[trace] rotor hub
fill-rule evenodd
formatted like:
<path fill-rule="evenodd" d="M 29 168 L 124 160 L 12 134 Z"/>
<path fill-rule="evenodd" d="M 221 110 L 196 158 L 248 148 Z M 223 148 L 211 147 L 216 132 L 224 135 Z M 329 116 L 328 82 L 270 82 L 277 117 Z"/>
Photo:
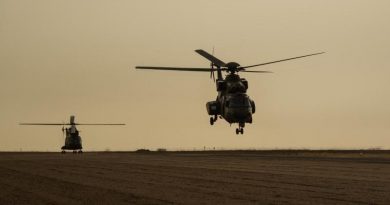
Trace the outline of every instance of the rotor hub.
<path fill-rule="evenodd" d="M 224 65 L 227 67 L 227 71 L 231 73 L 234 73 L 239 71 L 240 64 L 239 64 L 236 62 L 230 62 Z"/>
<path fill-rule="evenodd" d="M 225 66 L 230 69 L 235 69 L 239 67 L 241 65 L 236 62 L 230 62 L 225 65 Z"/>

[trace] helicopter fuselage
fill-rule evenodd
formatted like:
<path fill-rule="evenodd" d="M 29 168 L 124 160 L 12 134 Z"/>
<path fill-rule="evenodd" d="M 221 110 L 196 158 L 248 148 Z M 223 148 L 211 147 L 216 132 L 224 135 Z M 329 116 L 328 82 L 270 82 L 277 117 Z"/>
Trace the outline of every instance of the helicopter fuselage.
<path fill-rule="evenodd" d="M 65 141 L 65 145 L 60 148 L 63 150 L 81 150 L 82 148 L 82 142 L 80 134 L 79 136 L 79 132 L 76 128 L 76 127 L 65 128 L 66 136 Z"/>
<path fill-rule="evenodd" d="M 248 83 L 245 78 L 241 78 L 236 74 L 228 74 L 225 79 L 220 78 L 216 81 L 216 85 L 218 93 L 216 101 L 211 101 L 206 104 L 206 107 L 209 115 L 214 116 L 214 118 L 210 118 L 210 123 L 213 124 L 218 117 L 225 119 L 229 124 L 238 123 L 240 128 L 244 127 L 246 123 L 252 123 L 252 115 L 255 111 L 255 106 L 254 101 L 250 99 L 246 92 L 248 88 Z"/>

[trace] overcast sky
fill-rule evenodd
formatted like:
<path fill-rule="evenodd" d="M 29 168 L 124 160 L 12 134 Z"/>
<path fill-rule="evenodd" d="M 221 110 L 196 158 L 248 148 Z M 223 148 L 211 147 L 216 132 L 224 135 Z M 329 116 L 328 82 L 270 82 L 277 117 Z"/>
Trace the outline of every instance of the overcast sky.
<path fill-rule="evenodd" d="M 207 147 L 243 149 L 248 148 L 371 148 L 375 147 L 390 148 L 390 0 L 342 0 L 337 1 L 303 0 L 288 1 L 276 0 L 213 0 L 184 1 L 180 0 L 153 1 L 149 0 L 83 0 L 0 0 L 0 151 L 14 150 L 57 151 L 63 144 L 61 126 L 20 126 L 18 122 L 69 122 L 69 115 L 75 115 L 78 123 L 127 123 L 124 127 L 79 126 L 85 150 L 132 150 L 140 148 L 197 149 Z M 214 84 L 206 73 L 146 71 L 134 70 L 135 65 L 207 67 L 210 63 L 193 51 L 200 48 L 211 52 L 213 45 L 217 57 L 226 62 L 235 61 L 243 65 L 248 65 L 324 51 L 322 55 L 254 68 L 275 72 L 271 74 L 241 73 L 249 82 L 248 94 L 257 103 L 252 124 L 246 126 L 244 135 L 235 135 L 236 124 L 231 126 L 223 120 L 218 120 L 214 126 L 210 126 L 205 104 L 215 99 L 217 95 Z"/>

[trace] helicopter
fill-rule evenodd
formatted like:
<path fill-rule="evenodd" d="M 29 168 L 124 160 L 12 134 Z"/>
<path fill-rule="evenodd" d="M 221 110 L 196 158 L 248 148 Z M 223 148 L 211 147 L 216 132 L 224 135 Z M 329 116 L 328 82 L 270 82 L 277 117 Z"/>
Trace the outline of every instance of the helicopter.
<path fill-rule="evenodd" d="M 58 126 L 62 125 L 62 131 L 63 135 L 65 138 L 65 142 L 64 146 L 61 147 L 62 152 L 60 152 L 64 154 L 67 152 L 64 150 L 72 150 L 74 154 L 75 153 L 82 153 L 82 142 L 81 137 L 79 134 L 80 131 L 76 128 L 76 125 L 126 125 L 124 124 L 103 124 L 95 123 L 91 124 L 81 123 L 75 123 L 75 116 L 71 114 L 69 123 L 20 123 L 20 125 L 53 125 Z M 70 125 L 70 127 L 65 127 L 66 125 Z"/>
<path fill-rule="evenodd" d="M 245 124 L 253 122 L 252 116 L 256 110 L 255 102 L 246 94 L 248 89 L 248 82 L 245 78 L 241 78 L 238 74 L 239 72 L 256 73 L 273 73 L 269 71 L 246 70 L 246 69 L 295 59 L 307 57 L 322 54 L 325 52 L 314 53 L 306 55 L 268 62 L 246 66 L 242 66 L 236 62 L 230 62 L 226 63 L 214 56 L 214 51 L 210 54 L 202 49 L 198 49 L 194 51 L 210 61 L 210 68 L 198 68 L 176 67 L 165 67 L 143 66 L 135 66 L 136 69 L 158 70 L 171 71 L 183 71 L 206 72 L 210 72 L 210 78 L 212 78 L 216 84 L 216 89 L 218 93 L 216 100 L 205 103 L 207 111 L 210 116 L 210 125 L 214 125 L 218 118 L 226 120 L 229 124 L 238 123 L 238 128 L 236 128 L 236 134 L 243 134 L 244 130 Z M 222 70 L 227 73 L 224 79 L 222 74 Z M 217 78 L 215 81 L 215 76 L 214 72 L 217 72 Z"/>

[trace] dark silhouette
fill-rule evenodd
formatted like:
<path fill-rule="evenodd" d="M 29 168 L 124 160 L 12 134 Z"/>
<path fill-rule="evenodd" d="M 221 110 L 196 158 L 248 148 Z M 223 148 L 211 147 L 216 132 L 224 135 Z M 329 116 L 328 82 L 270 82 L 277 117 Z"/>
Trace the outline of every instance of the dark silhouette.
<path fill-rule="evenodd" d="M 61 147 L 62 153 L 66 153 L 65 150 L 72 150 L 74 154 L 75 153 L 82 153 L 82 142 L 80 134 L 79 136 L 79 131 L 77 130 L 76 125 L 126 125 L 124 124 L 105 124 L 95 123 L 91 124 L 81 123 L 75 123 L 75 116 L 71 115 L 73 116 L 70 116 L 70 122 L 68 123 L 20 123 L 20 125 L 62 125 L 62 131 L 64 136 L 65 134 L 65 142 L 64 146 Z M 70 127 L 65 129 L 64 125 L 70 125 Z"/>
<path fill-rule="evenodd" d="M 239 72 L 262 73 L 272 73 L 269 71 L 251 71 L 245 69 L 259 66 L 306 57 L 325 53 L 323 52 L 290 58 L 264 63 L 247 66 L 240 66 L 240 64 L 233 62 L 225 63 L 219 59 L 203 50 L 199 49 L 194 51 L 211 61 L 211 68 L 193 68 L 171 67 L 160 67 L 140 66 L 136 66 L 136 69 L 164 70 L 181 71 L 210 72 L 210 76 L 216 83 L 216 88 L 218 92 L 218 95 L 215 101 L 211 101 L 206 104 L 207 111 L 210 116 L 210 123 L 212 126 L 218 118 L 225 119 L 229 124 L 238 123 L 239 126 L 236 130 L 236 134 L 243 134 L 245 125 L 245 123 L 252 123 L 252 116 L 255 112 L 255 102 L 249 98 L 250 97 L 246 94 L 248 87 L 248 81 L 237 74 Z M 222 71 L 228 72 L 224 79 L 222 75 Z M 217 80 L 215 81 L 214 71 L 217 71 Z"/>

